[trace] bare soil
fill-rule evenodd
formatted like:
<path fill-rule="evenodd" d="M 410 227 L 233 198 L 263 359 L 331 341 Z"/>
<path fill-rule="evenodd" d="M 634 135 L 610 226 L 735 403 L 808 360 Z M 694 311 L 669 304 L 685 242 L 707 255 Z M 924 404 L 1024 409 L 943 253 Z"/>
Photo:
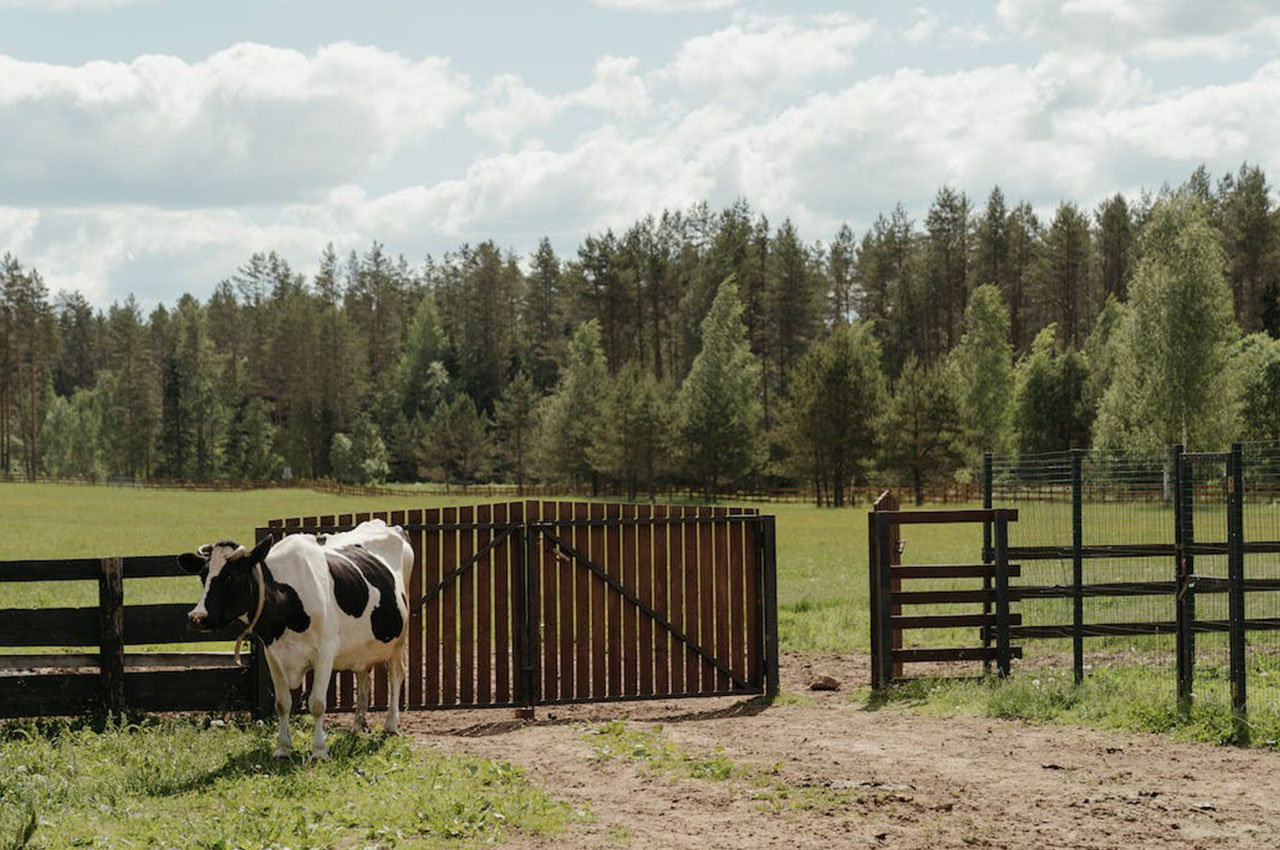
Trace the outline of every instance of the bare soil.
<path fill-rule="evenodd" d="M 673 848 L 842 847 L 903 848 L 1268 848 L 1280 848 L 1280 754 L 1173 741 L 1163 737 L 982 719 L 922 717 L 900 709 L 868 710 L 846 692 L 867 682 L 865 657 L 792 656 L 783 659 L 783 691 L 806 693 L 803 703 L 772 705 L 731 699 L 636 702 L 539 710 L 536 722 L 513 720 L 509 712 L 422 712 L 405 715 L 405 728 L 425 745 L 514 762 L 550 794 L 591 812 L 592 820 L 551 841 L 516 840 L 516 846 Z M 722 780 L 678 778 L 623 759 L 593 760 L 588 725 L 625 717 L 641 729 L 660 722 L 667 737 L 686 752 L 709 752 L 718 748 L 749 771 L 794 789 L 815 789 L 816 808 L 772 810 L 756 796 L 760 788 L 748 776 Z M 808 692 L 808 683 L 823 672 L 845 682 L 842 692 Z"/>

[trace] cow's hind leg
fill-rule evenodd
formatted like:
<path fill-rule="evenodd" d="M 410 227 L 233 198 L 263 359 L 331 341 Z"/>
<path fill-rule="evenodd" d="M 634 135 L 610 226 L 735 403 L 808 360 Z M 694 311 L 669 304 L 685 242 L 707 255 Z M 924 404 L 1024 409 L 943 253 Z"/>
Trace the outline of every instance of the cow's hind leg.
<path fill-rule="evenodd" d="M 356 672 L 357 686 L 355 714 L 353 725 L 353 730 L 359 732 L 367 730 L 368 726 L 366 716 L 367 709 L 369 704 L 372 684 L 372 668 Z"/>
<path fill-rule="evenodd" d="M 324 713 L 325 713 L 327 692 L 332 673 L 335 653 L 327 650 L 320 653 L 313 669 L 313 684 L 308 705 L 314 721 L 312 759 L 325 759 L 328 754 L 323 727 Z"/>
<path fill-rule="evenodd" d="M 384 725 L 385 731 L 389 734 L 395 734 L 398 729 L 398 725 L 402 686 L 406 678 L 408 667 L 408 650 L 407 641 L 402 637 L 399 649 L 395 653 L 387 662 L 389 683 L 388 707 Z"/>

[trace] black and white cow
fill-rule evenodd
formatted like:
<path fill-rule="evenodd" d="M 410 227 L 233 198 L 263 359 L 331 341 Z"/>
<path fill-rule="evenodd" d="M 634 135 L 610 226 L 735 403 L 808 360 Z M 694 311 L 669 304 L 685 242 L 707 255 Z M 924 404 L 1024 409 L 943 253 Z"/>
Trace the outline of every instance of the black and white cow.
<path fill-rule="evenodd" d="M 349 531 L 318 538 L 307 534 L 289 535 L 273 546 L 269 538 L 250 551 L 230 540 L 206 545 L 179 557 L 180 566 L 201 576 L 203 586 L 200 598 L 187 617 L 195 629 L 220 629 L 238 618 L 263 641 L 275 692 L 279 729 L 275 755 L 283 758 L 292 752 L 288 720 L 293 690 L 301 685 L 308 670 L 315 671 L 308 707 L 315 720 L 312 755 L 322 759 L 327 753 L 323 725 L 327 689 L 333 670 L 351 670 L 357 673 L 356 729 L 364 728 L 374 664 L 387 664 L 390 689 L 385 728 L 390 734 L 397 730 L 401 686 L 407 672 L 408 587 L 415 559 L 403 529 L 372 519 Z"/>

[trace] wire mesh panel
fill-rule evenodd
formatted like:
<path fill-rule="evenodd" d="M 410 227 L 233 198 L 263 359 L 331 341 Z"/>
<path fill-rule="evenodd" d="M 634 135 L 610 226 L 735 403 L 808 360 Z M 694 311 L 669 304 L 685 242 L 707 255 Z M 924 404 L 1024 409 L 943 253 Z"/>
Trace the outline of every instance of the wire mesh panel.
<path fill-rule="evenodd" d="M 1280 533 L 1280 442 L 1243 444 L 1243 480 L 1242 505 L 1244 540 L 1244 560 L 1246 635 L 1246 663 L 1249 721 L 1259 742 L 1280 740 L 1280 589 L 1280 567 Z"/>

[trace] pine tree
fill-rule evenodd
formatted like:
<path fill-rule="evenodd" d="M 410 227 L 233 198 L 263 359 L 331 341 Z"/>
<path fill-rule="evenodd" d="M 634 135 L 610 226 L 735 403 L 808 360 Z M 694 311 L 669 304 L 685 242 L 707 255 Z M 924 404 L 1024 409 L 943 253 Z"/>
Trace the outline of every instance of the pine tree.
<path fill-rule="evenodd" d="M 448 486 L 457 482 L 465 486 L 476 481 L 488 471 L 492 451 L 488 433 L 488 421 L 472 399 L 464 393 L 458 393 L 452 400 L 440 406 L 432 417 L 427 428 L 428 439 L 420 457 L 420 473 L 425 474 L 439 474 Z"/>
<path fill-rule="evenodd" d="M 589 458 L 593 468 L 601 475 L 623 486 L 629 498 L 635 500 L 642 486 L 653 496 L 658 473 L 663 471 L 670 444 L 670 427 L 671 413 L 666 400 L 667 394 L 652 375 L 642 371 L 633 361 L 622 368 L 610 381 L 605 407 L 609 414 L 599 420 L 589 452 Z"/>
<path fill-rule="evenodd" d="M 1101 293 L 1102 298 L 1115 298 L 1122 301 L 1127 298 L 1128 284 L 1135 261 L 1136 229 L 1130 209 L 1123 195 L 1117 194 L 1100 204 L 1094 216 L 1097 227 L 1094 243 L 1097 252 Z"/>
<path fill-rule="evenodd" d="M 567 360 L 561 370 L 556 389 L 540 404 L 537 443 L 538 466 L 544 478 L 566 482 L 577 487 L 590 480 L 593 494 L 598 491 L 599 482 L 588 456 L 595 424 L 602 414 L 608 373 L 600 336 L 600 324 L 593 319 L 578 326 L 568 347 Z"/>
<path fill-rule="evenodd" d="M 995 285 L 987 284 L 975 289 L 964 315 L 964 336 L 951 354 L 949 364 L 954 374 L 959 397 L 962 422 L 970 446 L 977 452 L 1006 453 L 1012 446 L 1012 388 L 1014 384 L 1012 350 L 1009 340 L 1009 316 Z"/>
<path fill-rule="evenodd" d="M 724 281 L 701 327 L 702 347 L 681 387 L 676 404 L 676 419 L 682 455 L 688 473 L 708 499 L 757 471 L 763 458 L 759 429 L 762 408 L 757 398 L 761 367 L 748 346 L 736 284 L 731 278 Z"/>
<path fill-rule="evenodd" d="M 1038 334 L 1029 353 L 1018 365 L 1014 406 L 1014 424 L 1019 455 L 1061 451 L 1071 448 L 1082 448 L 1087 444 L 1091 421 L 1085 395 L 1088 372 L 1083 355 L 1071 349 L 1059 349 L 1055 337 L 1056 326 L 1051 324 Z"/>
<path fill-rule="evenodd" d="M 495 406 L 495 424 L 501 439 L 502 451 L 515 476 L 518 495 L 523 496 L 536 424 L 539 396 L 533 381 L 525 372 L 519 372 L 508 384 Z"/>
<path fill-rule="evenodd" d="M 1091 273 L 1092 264 L 1090 231 L 1087 219 L 1073 203 L 1063 202 L 1059 206 L 1044 238 L 1035 271 L 1035 292 L 1038 315 L 1037 330 L 1051 322 L 1057 322 L 1062 343 L 1071 346 L 1080 346 L 1096 302 L 1093 296 Z"/>
<path fill-rule="evenodd" d="M 923 503 L 924 486 L 949 478 L 964 461 L 964 437 L 959 426 L 961 412 L 943 364 L 924 366 L 913 354 L 905 363 L 896 381 L 885 424 L 884 466 L 904 476 L 910 481 L 917 505 Z"/>

